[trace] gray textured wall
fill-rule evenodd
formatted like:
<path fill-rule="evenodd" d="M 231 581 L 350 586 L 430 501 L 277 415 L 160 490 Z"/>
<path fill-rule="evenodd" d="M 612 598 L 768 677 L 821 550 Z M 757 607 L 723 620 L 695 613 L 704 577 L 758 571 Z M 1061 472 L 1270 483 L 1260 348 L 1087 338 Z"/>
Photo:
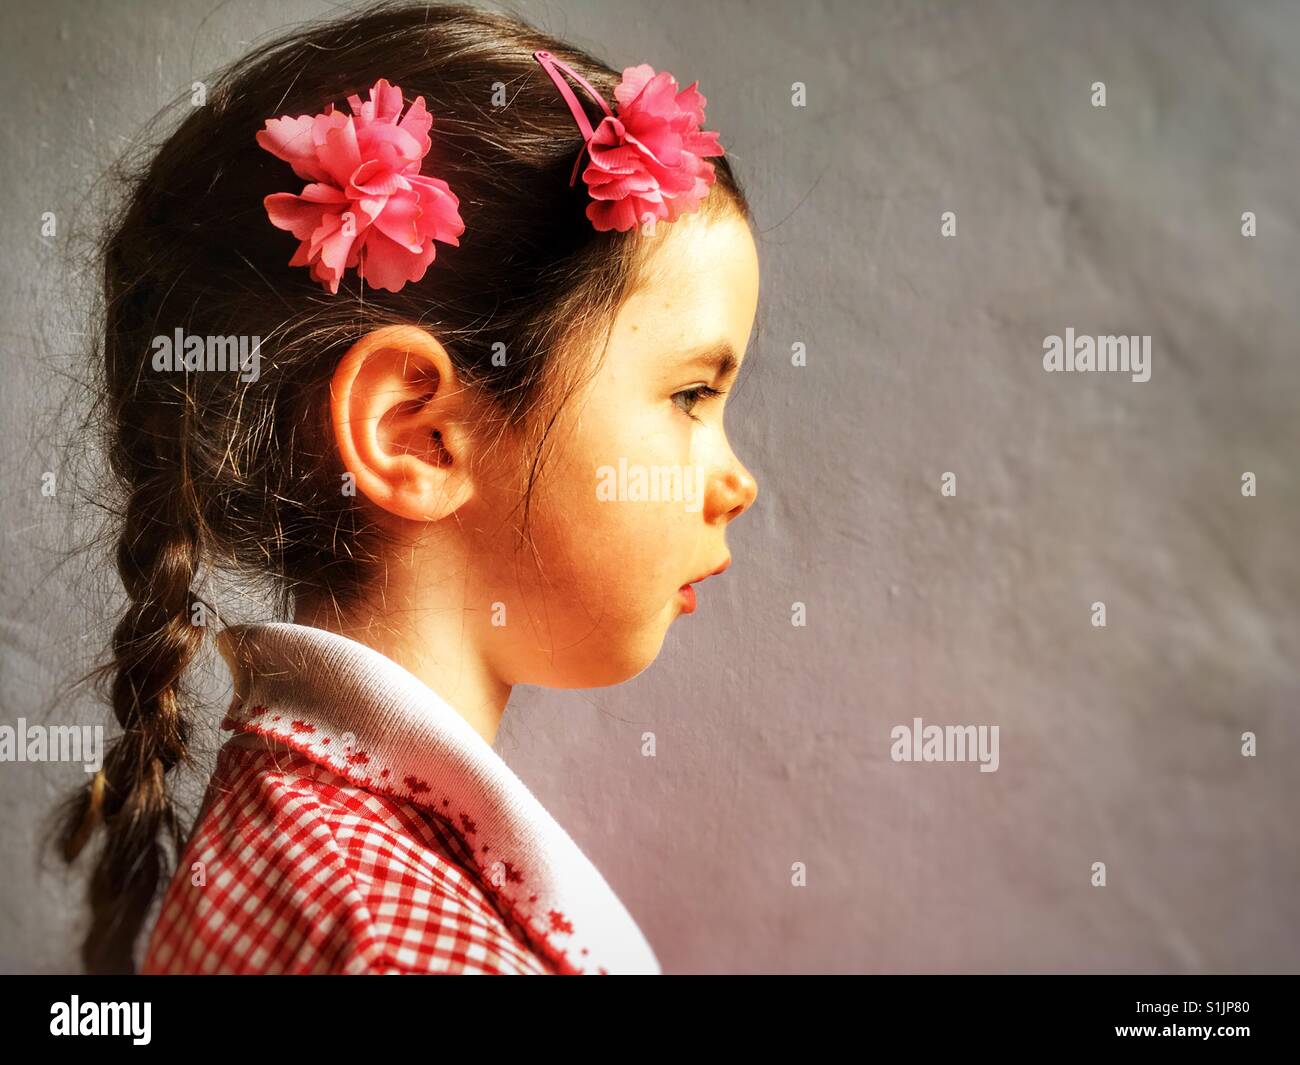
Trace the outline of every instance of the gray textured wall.
<path fill-rule="evenodd" d="M 732 530 L 736 565 L 672 633 L 657 665 L 626 686 L 586 692 L 517 691 L 497 748 L 585 848 L 637 916 L 668 971 L 1295 971 L 1300 961 L 1298 643 L 1300 211 L 1300 9 L 1289 3 L 595 3 L 554 0 L 520 9 L 620 65 L 646 61 L 698 79 L 757 210 L 763 294 L 748 379 L 728 406 L 731 438 L 762 484 L 758 507 Z M 4 212 L 0 286 L 4 529 L 0 720 L 97 721 L 88 697 L 52 703 L 55 688 L 109 636 L 100 601 L 113 578 L 96 558 L 60 563 L 57 550 L 77 539 L 71 485 L 43 499 L 39 478 L 61 461 L 44 424 L 85 341 L 74 312 L 82 290 L 65 263 L 84 223 L 77 209 L 96 173 L 159 106 L 257 38 L 327 4 L 199 0 L 113 4 L 29 0 L 0 8 Z M 1 764 L 0 769 L 0 969 L 47 972 L 73 968 L 82 881 L 36 855 L 48 804 L 79 778 L 75 764 Z M 1151 335 L 1152 378 L 1043 372 L 1042 338 L 1065 331 Z M 889 730 L 918 716 L 928 723 L 998 725 L 1001 766 L 894 763 Z M 53 240 L 38 236 L 42 211 L 64 222 Z M 640 758 L 639 736 L 657 732 L 658 758 Z M 957 236 L 940 236 L 940 213 L 956 211 Z M 807 83 L 807 108 L 790 106 L 793 81 Z M 1256 212 L 1258 235 L 1241 236 L 1241 212 Z M 1241 496 L 1242 472 L 1258 475 L 1258 496 Z M 807 627 L 791 626 L 792 602 L 807 604 Z M 807 863 L 807 887 L 791 886 L 793 862 Z M 1106 602 L 1107 627 L 1091 625 L 1092 602 Z M 1258 735 L 1258 756 L 1241 756 L 1244 731 Z M 957 474 L 957 496 L 940 496 L 943 473 Z M 808 366 L 791 366 L 793 343 L 807 344 Z M 1090 104 L 1095 81 L 1107 83 L 1107 107 Z M 1107 863 L 1107 887 L 1089 883 L 1096 861 Z"/>

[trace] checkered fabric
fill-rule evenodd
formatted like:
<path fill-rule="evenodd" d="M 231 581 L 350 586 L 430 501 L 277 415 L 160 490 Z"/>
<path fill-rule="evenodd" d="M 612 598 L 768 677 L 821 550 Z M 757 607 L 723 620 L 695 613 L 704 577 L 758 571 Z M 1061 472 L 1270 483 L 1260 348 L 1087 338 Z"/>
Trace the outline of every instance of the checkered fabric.
<path fill-rule="evenodd" d="M 452 973 L 657 974 L 662 970 L 638 926 L 602 875 L 486 741 L 427 685 L 378 651 L 338 634 L 292 623 L 228 626 L 217 639 L 235 680 L 235 694 L 221 727 L 270 739 L 280 750 L 225 745 L 143 956 L 140 971 L 150 973 Z"/>
<path fill-rule="evenodd" d="M 528 948 L 525 935 L 497 910 L 478 882 L 462 840 L 451 828 L 419 808 L 363 789 L 302 755 L 227 746 L 221 751 L 202 817 L 170 885 L 141 971 L 148 973 L 543 974 L 557 971 Z"/>

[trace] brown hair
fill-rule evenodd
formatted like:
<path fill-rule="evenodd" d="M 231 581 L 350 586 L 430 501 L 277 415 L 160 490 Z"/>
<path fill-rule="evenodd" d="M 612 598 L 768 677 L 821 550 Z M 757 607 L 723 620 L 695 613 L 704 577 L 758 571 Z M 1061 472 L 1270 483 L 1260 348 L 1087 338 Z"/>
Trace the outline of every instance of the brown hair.
<path fill-rule="evenodd" d="M 376 532 L 356 498 L 340 491 L 343 468 L 326 427 L 329 382 L 339 360 L 356 338 L 385 325 L 413 322 L 437 334 L 463 378 L 491 398 L 503 425 L 532 434 L 522 500 L 536 478 L 561 379 L 569 381 L 567 352 L 596 351 L 645 259 L 638 232 L 597 232 L 585 215 L 586 187 L 568 180 L 583 139 L 568 108 L 531 53 L 544 48 L 578 71 L 612 103 L 618 71 L 511 16 L 461 6 L 384 4 L 304 28 L 259 47 L 212 80 L 206 97 L 159 146 L 142 145 L 142 161 L 119 164 L 125 193 L 103 236 L 94 420 L 114 477 L 116 565 L 130 601 L 112 636 L 111 658 L 91 674 L 106 682 L 120 730 L 100 771 L 62 810 L 58 845 L 71 863 L 102 825 L 105 839 L 88 887 L 92 921 L 81 951 L 88 972 L 130 972 L 134 942 L 183 845 L 184 829 L 168 786 L 168 771 L 190 759 L 191 723 L 182 706 L 180 679 L 202 646 L 204 627 L 194 621 L 201 567 L 265 578 L 285 618 L 295 597 L 309 593 L 345 603 L 376 577 Z M 364 288 L 351 269 L 334 297 L 289 260 L 295 241 L 269 223 L 262 202 L 267 193 L 297 190 L 291 170 L 254 141 L 266 117 L 316 113 L 382 78 L 401 87 L 407 102 L 422 94 L 435 118 L 429 163 L 457 194 L 466 228 L 459 247 L 441 245 L 425 278 L 394 293 Z M 151 367 L 151 342 L 180 328 L 185 335 L 261 337 L 262 372 L 255 382 L 233 372 L 158 372 Z M 724 156 L 704 207 L 749 216 L 748 205 Z M 500 343 L 509 356 L 491 358 Z"/>

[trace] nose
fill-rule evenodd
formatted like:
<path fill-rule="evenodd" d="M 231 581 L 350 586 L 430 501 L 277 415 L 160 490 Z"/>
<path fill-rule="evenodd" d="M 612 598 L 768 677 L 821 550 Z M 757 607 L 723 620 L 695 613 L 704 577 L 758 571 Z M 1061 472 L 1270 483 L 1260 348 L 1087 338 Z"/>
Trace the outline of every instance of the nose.
<path fill-rule="evenodd" d="M 737 460 L 733 460 L 730 466 L 715 479 L 710 494 L 709 519 L 711 523 L 728 524 L 751 507 L 757 495 L 757 482 L 746 467 Z"/>

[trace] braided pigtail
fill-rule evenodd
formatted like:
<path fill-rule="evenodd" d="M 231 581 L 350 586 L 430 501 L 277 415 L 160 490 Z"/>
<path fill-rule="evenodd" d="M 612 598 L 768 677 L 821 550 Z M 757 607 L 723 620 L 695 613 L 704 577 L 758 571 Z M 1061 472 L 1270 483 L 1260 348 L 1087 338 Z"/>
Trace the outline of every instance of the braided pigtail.
<path fill-rule="evenodd" d="M 179 690 L 182 673 L 201 647 L 203 627 L 192 622 L 192 587 L 201 559 L 197 522 L 185 513 L 184 496 L 165 468 L 147 477 L 129 495 L 117 549 L 117 568 L 131 602 L 113 634 L 111 704 L 123 732 L 106 754 L 104 765 L 85 789 L 79 820 L 64 842 L 64 857 L 71 862 L 100 824 L 106 829 L 106 840 L 90 881 L 91 926 L 83 945 L 82 958 L 89 972 L 131 972 L 133 946 L 165 873 L 171 868 L 161 849 L 160 835 L 167 834 L 179 854 L 183 832 L 168 786 L 168 772 L 188 757 L 189 726 L 182 711 Z"/>

